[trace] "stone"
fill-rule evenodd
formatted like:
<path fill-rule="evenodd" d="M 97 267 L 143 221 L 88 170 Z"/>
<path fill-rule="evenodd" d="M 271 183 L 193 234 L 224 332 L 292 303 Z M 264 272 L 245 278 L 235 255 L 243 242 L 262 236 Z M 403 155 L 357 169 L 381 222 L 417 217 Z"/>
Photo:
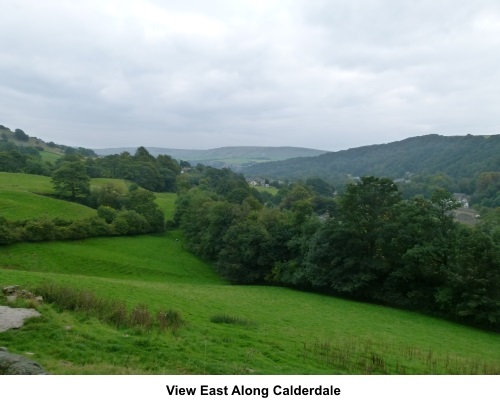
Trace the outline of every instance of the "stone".
<path fill-rule="evenodd" d="M 26 358 L 20 355 L 12 354 L 6 351 L 0 351 L 0 375 L 43 375 L 47 374 L 43 368 L 39 364 L 32 360 Z"/>
<path fill-rule="evenodd" d="M 7 286 L 2 288 L 4 295 L 8 295 L 15 294 L 17 291 L 19 287 L 18 285 L 13 285 L 11 286 Z"/>
<path fill-rule="evenodd" d="M 3 332 L 14 328 L 14 329 L 22 327 L 25 319 L 33 317 L 38 317 L 42 315 L 39 312 L 33 309 L 17 308 L 12 308 L 4 306 L 0 306 L 0 332 Z"/>

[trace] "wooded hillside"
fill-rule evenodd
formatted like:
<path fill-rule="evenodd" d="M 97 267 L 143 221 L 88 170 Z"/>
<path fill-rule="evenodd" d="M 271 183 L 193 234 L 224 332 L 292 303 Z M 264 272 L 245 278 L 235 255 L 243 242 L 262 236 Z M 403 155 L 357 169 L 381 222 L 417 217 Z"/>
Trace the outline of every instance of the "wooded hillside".
<path fill-rule="evenodd" d="M 482 136 L 443 136 L 434 134 L 409 138 L 404 140 L 385 144 L 367 146 L 336 152 L 331 152 L 315 157 L 289 159 L 285 161 L 264 163 L 251 166 L 243 170 L 246 175 L 256 175 L 276 178 L 301 179 L 309 177 L 320 177 L 334 182 L 343 179 L 348 175 L 359 177 L 369 175 L 389 177 L 394 179 L 404 177 L 407 173 L 420 174 L 432 174 L 441 172 L 454 178 L 469 178 L 480 172 L 498 171 L 500 167 L 500 135 Z"/>

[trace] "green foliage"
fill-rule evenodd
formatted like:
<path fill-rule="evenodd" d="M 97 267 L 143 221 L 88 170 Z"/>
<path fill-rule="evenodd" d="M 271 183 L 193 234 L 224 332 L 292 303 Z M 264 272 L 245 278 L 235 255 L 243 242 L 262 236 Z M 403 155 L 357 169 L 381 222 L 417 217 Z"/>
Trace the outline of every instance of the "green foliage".
<path fill-rule="evenodd" d="M 103 183 L 99 186 L 99 182 L 95 181 L 90 202 L 105 201 L 111 204 L 118 205 L 117 209 L 107 206 L 99 206 L 96 211 L 78 204 L 38 195 L 22 190 L 22 188 L 33 189 L 47 192 L 50 188 L 50 180 L 43 177 L 11 174 L 1 174 L 0 179 L 0 206 L 6 215 L 2 220 L 2 227 L 6 229 L 1 243 L 11 243 L 23 241 L 42 241 L 64 239 L 79 239 L 107 235 L 131 235 L 162 231 L 164 227 L 164 215 L 154 201 L 156 197 L 152 192 L 138 189 L 128 194 L 115 183 Z M 62 166 L 73 162 L 64 162 Z M 174 203 L 170 197 L 170 205 Z"/>
<path fill-rule="evenodd" d="M 349 186 L 339 202 L 339 215 L 320 231 L 312 241 L 312 248 L 308 254 L 308 267 L 307 271 L 310 275 L 312 284 L 318 286 L 326 286 L 339 293 L 348 293 L 353 296 L 366 299 L 373 296 L 373 292 L 380 288 L 387 276 L 388 268 L 383 252 L 384 240 L 381 236 L 381 231 L 391 219 L 390 211 L 393 206 L 401 201 L 400 193 L 394 183 L 387 179 L 380 179 L 373 177 L 364 177 L 359 184 Z"/>
<path fill-rule="evenodd" d="M 178 162 L 166 155 L 161 155 L 155 158 L 145 147 L 139 147 L 133 156 L 127 152 L 119 154 L 102 157 L 98 159 L 94 159 L 87 162 L 87 168 L 91 176 L 118 178 L 129 180 L 141 187 L 151 191 L 162 192 L 171 192 L 176 190 L 177 184 L 177 177 L 181 172 L 181 168 Z"/>
<path fill-rule="evenodd" d="M 19 129 L 15 129 L 14 133 L 15 139 L 25 142 L 29 141 L 30 138 L 23 130 Z"/>
<path fill-rule="evenodd" d="M 97 212 L 98 217 L 104 219 L 108 224 L 112 223 L 115 219 L 117 214 L 117 210 L 111 207 L 107 206 L 102 206 L 102 205 L 98 207 Z"/>
<path fill-rule="evenodd" d="M 144 217 L 148 225 L 150 232 L 159 232 L 165 230 L 165 222 L 164 215 L 155 202 L 156 197 L 154 193 L 150 191 L 139 189 L 127 193 L 123 198 L 123 202 L 122 207 L 126 210 L 130 210 L 135 212 Z"/>
<path fill-rule="evenodd" d="M 11 223 L 3 217 L 0 217 L 0 245 L 4 244 L 8 244 L 14 242 L 19 239 L 17 235 L 16 235 Z"/>
<path fill-rule="evenodd" d="M 500 151 L 500 135 L 484 136 L 449 136 L 427 135 L 381 145 L 372 145 L 336 152 L 325 153 L 319 156 L 291 159 L 284 161 L 257 164 L 244 168 L 245 175 L 294 180 L 318 177 L 334 185 L 337 190 L 341 190 L 352 180 L 352 176 L 372 176 L 385 177 L 398 180 L 405 199 L 420 195 L 429 198 L 434 188 L 445 188 L 450 191 L 471 194 L 475 192 L 474 183 L 481 180 L 481 173 L 498 172 Z M 477 204 L 484 199 L 485 206 L 494 207 L 496 203 L 498 187 L 483 196 L 480 190 L 476 200 Z"/>
<path fill-rule="evenodd" d="M 135 211 L 129 210 L 123 210 L 118 212 L 112 223 L 113 229 L 116 234 L 121 235 L 131 235 L 139 233 L 146 233 L 150 231 L 150 227 L 146 218 Z"/>
<path fill-rule="evenodd" d="M 318 177 L 311 177 L 306 180 L 305 185 L 309 188 L 315 193 L 319 196 L 330 197 L 332 196 L 334 191 L 334 187 L 324 180 Z"/>
<path fill-rule="evenodd" d="M 474 193 L 472 197 L 472 203 L 475 203 L 485 207 L 500 207 L 500 172 L 482 172 L 478 177 L 476 181 L 476 185 Z"/>
<path fill-rule="evenodd" d="M 117 209 L 121 207 L 123 203 L 123 199 L 126 191 L 119 185 L 110 182 L 98 187 L 94 187 L 91 192 L 91 205 L 95 207 L 104 206 L 111 207 Z"/>
<path fill-rule="evenodd" d="M 62 196 L 67 196 L 69 195 L 72 200 L 76 200 L 77 197 L 82 197 L 87 196 L 90 192 L 90 178 L 86 173 L 85 167 L 83 163 L 79 161 L 63 162 L 60 167 L 53 172 L 52 179 L 56 193 Z"/>
<path fill-rule="evenodd" d="M 223 239 L 224 245 L 218 256 L 217 267 L 217 272 L 230 281 L 238 283 L 259 283 L 264 280 L 270 267 L 269 263 L 272 259 L 272 252 L 268 249 L 270 237 L 264 226 L 258 222 L 247 220 L 233 225 L 228 229 Z"/>
<path fill-rule="evenodd" d="M 429 313 L 486 328 L 500 330 L 498 311 L 500 304 L 497 275 L 496 264 L 500 257 L 494 238 L 478 229 L 480 245 L 471 243 L 470 237 L 465 238 L 461 226 L 454 221 L 452 213 L 459 205 L 448 190 L 435 188 L 429 199 L 419 197 L 404 201 L 395 183 L 388 179 L 373 177 L 362 177 L 359 182 L 348 185 L 344 193 L 335 200 L 317 194 L 301 182 L 280 189 L 276 196 L 277 208 L 248 203 L 248 198 L 238 203 L 227 190 L 236 181 L 224 172 L 200 167 L 196 186 L 179 196 L 175 217 L 186 237 L 186 246 L 193 252 L 214 262 L 218 273 L 233 283 L 253 284 L 270 283 L 311 289 L 352 298 L 376 302 Z M 469 295 L 462 291 L 467 284 L 475 286 Z M 477 260 L 471 259 L 481 254 L 482 258 Z M 464 254 L 475 249 L 478 253 Z"/>

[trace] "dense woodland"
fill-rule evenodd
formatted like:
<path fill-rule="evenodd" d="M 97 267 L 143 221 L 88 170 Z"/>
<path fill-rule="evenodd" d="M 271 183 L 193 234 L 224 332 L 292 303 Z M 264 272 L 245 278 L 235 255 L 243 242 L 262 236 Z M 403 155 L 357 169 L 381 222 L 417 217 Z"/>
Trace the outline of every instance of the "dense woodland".
<path fill-rule="evenodd" d="M 212 262 L 220 275 L 234 283 L 280 285 L 378 303 L 431 314 L 500 332 L 500 209 L 497 199 L 500 188 L 498 166 L 477 162 L 476 167 L 483 171 L 462 170 L 471 178 L 471 190 L 479 204 L 486 201 L 484 214 L 478 226 L 472 227 L 459 224 L 453 219 L 453 210 L 459 206 L 446 183 L 427 182 L 425 193 L 406 194 L 404 185 L 385 177 L 365 176 L 346 184 L 337 194 L 332 183 L 318 176 L 285 183 L 275 195 L 250 187 L 244 177 L 229 170 L 178 162 L 166 155 L 154 157 L 144 148 L 138 148 L 135 154 L 125 153 L 103 157 L 84 156 L 76 150 L 70 150 L 53 164 L 44 162 L 37 149 L 19 146 L 5 139 L 0 142 L 2 171 L 34 173 L 51 176 L 56 196 L 97 208 L 97 216 L 91 219 L 70 221 L 42 219 L 23 221 L 10 221 L 0 217 L 0 244 L 26 240 L 74 239 L 100 235 L 126 235 L 164 231 L 166 226 L 163 215 L 154 202 L 154 192 L 173 191 L 178 193 L 174 223 L 167 225 L 180 227 L 185 235 L 185 246 L 194 253 Z M 122 190 L 111 184 L 90 190 L 90 177 L 120 178 L 131 181 L 130 190 Z M 421 173 L 424 184 L 426 176 L 443 176 L 442 174 Z"/>

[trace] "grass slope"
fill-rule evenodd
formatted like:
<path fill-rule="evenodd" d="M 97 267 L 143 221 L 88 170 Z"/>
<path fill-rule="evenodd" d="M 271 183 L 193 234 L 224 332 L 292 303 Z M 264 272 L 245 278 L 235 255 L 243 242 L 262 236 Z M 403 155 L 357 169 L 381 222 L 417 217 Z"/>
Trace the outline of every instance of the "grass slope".
<path fill-rule="evenodd" d="M 18 191 L 4 190 L 0 189 L 0 215 L 8 219 L 13 220 L 32 219 L 42 217 L 53 218 L 58 217 L 64 219 L 72 219 L 76 217 L 82 218 L 95 216 L 95 210 L 78 204 L 60 200 L 54 198 L 38 195 L 25 191 Z"/>
<path fill-rule="evenodd" d="M 48 281 L 92 291 L 102 297 L 125 300 L 130 308 L 140 303 L 147 305 L 151 311 L 172 308 L 180 312 L 187 323 L 177 334 L 112 327 L 79 312 L 58 311 L 52 304 L 40 307 L 44 317 L 30 320 L 24 328 L 0 333 L 0 346 L 6 346 L 13 352 L 30 352 L 49 372 L 59 374 L 111 373 L 122 374 L 253 374 L 408 373 L 412 374 L 459 373 L 500 373 L 500 336 L 408 312 L 275 287 L 229 285 L 215 276 L 212 267 L 183 250 L 181 236 L 178 232 L 168 232 L 163 235 L 126 238 L 98 238 L 75 242 L 56 242 L 0 246 L 0 285 L 17 284 L 28 286 Z M 246 321 L 233 324 L 211 322 L 211 317 L 225 315 Z"/>
<path fill-rule="evenodd" d="M 0 172 L 0 216 L 13 220 L 37 218 L 41 217 L 70 219 L 91 217 L 95 215 L 95 210 L 82 205 L 49 197 L 54 192 L 50 177 L 17 173 L 10 173 Z M 163 211 L 166 219 L 172 219 L 174 214 L 174 204 L 176 197 L 176 193 L 155 193 L 157 203 Z M 131 182 L 119 179 L 95 178 L 91 180 L 91 189 L 111 183 L 126 192 Z"/>
<path fill-rule="evenodd" d="M 53 304 L 46 304 L 38 308 L 44 316 L 28 321 L 24 328 L 0 333 L 0 345 L 20 354 L 28 352 L 52 374 L 361 374 L 376 373 L 417 374 L 458 373 L 500 374 L 500 336 L 408 312 L 275 287 L 230 285 L 216 276 L 211 266 L 184 250 L 181 233 L 174 231 L 153 236 L 120 237 L 38 243 L 24 243 L 0 247 L 0 286 L 17 284 L 30 289 L 47 282 L 93 292 L 99 297 L 124 301 L 130 311 L 139 304 L 145 304 L 152 313 L 174 309 L 182 315 L 187 324 L 176 333 L 111 326 L 88 314 L 61 310 Z M 42 207 L 53 209 L 60 215 L 68 203 L 37 195 L 34 193 L 50 193 L 52 188 L 49 177 L 0 173 L 0 202 L 11 217 L 28 218 Z M 157 194 L 157 201 L 169 220 L 173 215 L 175 194 Z M 129 185 L 123 180 L 92 179 L 92 187 L 112 182 L 124 189 Z M 67 214 L 77 217 L 84 215 L 82 211 Z M 17 207 L 6 207 L 7 200 Z M 0 296 L 0 305 L 7 302 Z"/>
<path fill-rule="evenodd" d="M 4 190 L 6 189 L 28 191 L 32 193 L 47 194 L 53 193 L 53 187 L 50 177 L 37 175 L 33 175 L 21 173 L 14 173 L 0 172 L 0 190 Z"/>
<path fill-rule="evenodd" d="M 8 173 L 0 172 L 0 215 L 8 219 L 15 220 L 29 219 L 43 217 L 52 218 L 57 217 L 65 219 L 82 218 L 90 217 L 95 215 L 95 210 L 76 203 L 60 200 L 46 196 L 53 193 L 53 187 L 50 177 L 17 173 Z"/>

